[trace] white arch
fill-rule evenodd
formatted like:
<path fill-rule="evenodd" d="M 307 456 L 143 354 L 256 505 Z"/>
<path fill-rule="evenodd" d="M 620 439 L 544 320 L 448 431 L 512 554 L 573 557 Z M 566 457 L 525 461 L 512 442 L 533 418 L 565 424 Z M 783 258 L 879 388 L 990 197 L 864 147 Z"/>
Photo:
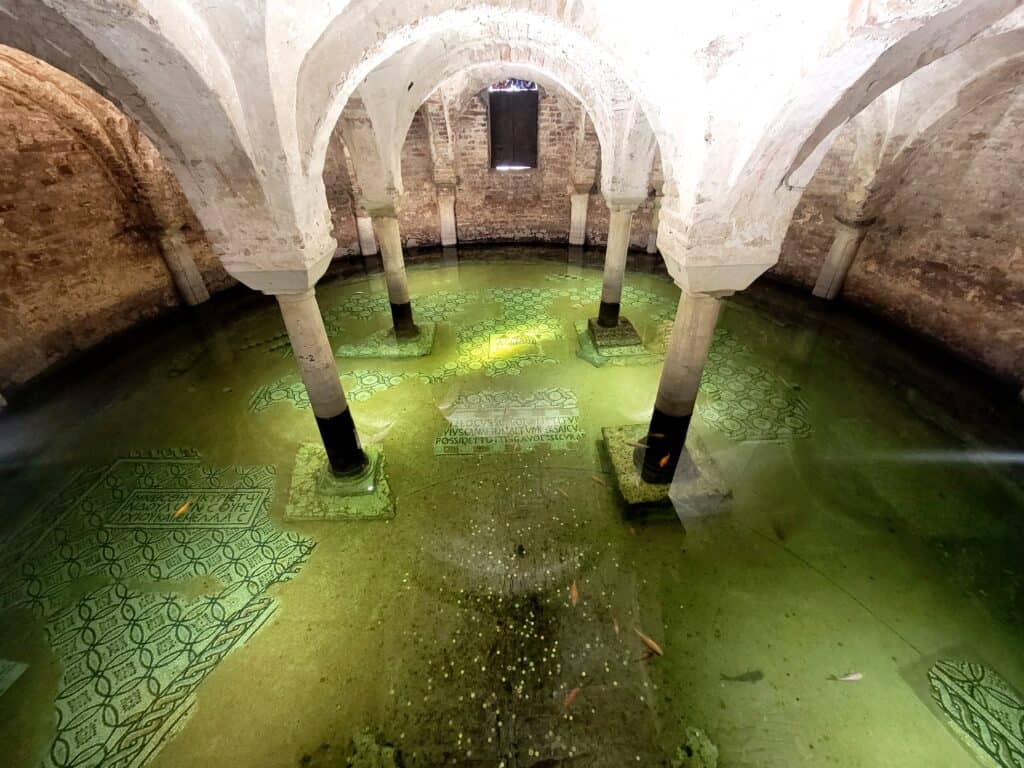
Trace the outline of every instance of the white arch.
<path fill-rule="evenodd" d="M 465 68 L 503 63 L 545 74 L 585 104 L 602 140 L 603 157 L 609 169 L 610 192 L 645 190 L 654 145 L 653 132 L 638 97 L 618 75 L 607 56 L 577 33 L 530 13 L 482 9 L 442 13 L 396 34 L 378 46 L 380 53 L 360 68 L 359 92 L 379 134 L 386 167 L 396 170 L 402 140 L 416 110 L 439 85 Z M 309 175 L 314 176 L 322 169 L 328 138 L 346 99 L 355 89 L 350 80 L 334 87 L 321 119 L 309 125 Z M 639 172 L 629 165 L 630 153 L 617 157 L 612 149 L 631 140 Z M 326 49 L 312 51 L 303 66 L 304 70 L 327 55 Z M 331 43 L 323 39 L 319 44 L 330 47 Z"/>

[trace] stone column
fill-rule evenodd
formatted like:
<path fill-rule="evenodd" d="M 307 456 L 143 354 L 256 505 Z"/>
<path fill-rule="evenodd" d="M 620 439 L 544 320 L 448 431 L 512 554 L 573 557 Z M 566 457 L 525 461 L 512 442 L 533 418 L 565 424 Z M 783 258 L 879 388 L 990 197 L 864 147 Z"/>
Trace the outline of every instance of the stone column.
<path fill-rule="evenodd" d="M 570 216 L 569 245 L 584 245 L 586 236 L 586 228 L 589 200 L 589 193 L 572 193 L 570 199 L 571 205 Z"/>
<path fill-rule="evenodd" d="M 181 231 L 170 231 L 164 230 L 159 237 L 160 248 L 178 292 L 184 302 L 189 305 L 196 305 L 209 300 L 210 296 L 204 280 L 194 260 L 192 251 Z"/>
<path fill-rule="evenodd" d="M 597 323 L 603 327 L 613 327 L 618 326 L 623 282 L 629 243 L 631 223 L 635 205 L 623 205 L 609 204 L 610 215 L 600 308 Z"/>
<path fill-rule="evenodd" d="M 360 252 L 362 256 L 369 256 L 377 254 L 378 248 L 374 232 L 372 219 L 368 216 L 356 216 L 356 223 Z"/>
<path fill-rule="evenodd" d="M 836 216 L 836 230 L 831 247 L 813 289 L 813 295 L 822 299 L 832 300 L 839 294 L 856 255 L 872 221 L 856 222 L 848 222 Z"/>
<path fill-rule="evenodd" d="M 344 476 L 356 475 L 364 470 L 368 461 L 361 447 L 352 416 L 343 391 L 333 355 L 313 289 L 300 294 L 280 294 L 276 295 L 289 337 L 323 442 L 331 470 L 335 475 Z"/>
<path fill-rule="evenodd" d="M 682 292 L 667 349 L 653 414 L 644 447 L 637 449 L 636 456 L 643 480 L 650 483 L 670 483 L 685 449 L 685 442 L 704 367 L 710 347 L 720 308 L 720 298 L 705 294 L 690 294 Z"/>
<path fill-rule="evenodd" d="M 418 335 L 419 330 L 414 323 L 408 288 L 398 221 L 394 215 L 373 215 L 373 223 L 379 240 L 396 336 L 403 338 L 410 338 Z"/>
<path fill-rule="evenodd" d="M 449 189 L 439 186 L 437 190 L 437 200 L 439 216 L 440 240 L 443 247 L 457 245 L 457 233 L 455 211 L 455 189 Z"/>
<path fill-rule="evenodd" d="M 657 237 L 660 220 L 661 196 L 654 197 L 652 215 L 650 223 L 647 246 L 646 250 L 648 254 L 655 254 L 658 252 L 657 241 Z"/>

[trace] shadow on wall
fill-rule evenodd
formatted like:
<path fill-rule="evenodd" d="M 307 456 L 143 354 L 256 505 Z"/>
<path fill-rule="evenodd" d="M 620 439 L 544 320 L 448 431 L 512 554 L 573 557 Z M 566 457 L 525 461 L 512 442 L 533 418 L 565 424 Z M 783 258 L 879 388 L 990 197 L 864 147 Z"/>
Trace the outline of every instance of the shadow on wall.
<path fill-rule="evenodd" d="M 140 133 L 138 126 L 109 102 L 77 80 L 20 51 L 0 46 L 0 179 L 0 288 L 0 390 L 9 393 L 59 362 L 180 303 L 196 303 L 234 283 L 212 251 L 177 182 L 150 141 Z"/>

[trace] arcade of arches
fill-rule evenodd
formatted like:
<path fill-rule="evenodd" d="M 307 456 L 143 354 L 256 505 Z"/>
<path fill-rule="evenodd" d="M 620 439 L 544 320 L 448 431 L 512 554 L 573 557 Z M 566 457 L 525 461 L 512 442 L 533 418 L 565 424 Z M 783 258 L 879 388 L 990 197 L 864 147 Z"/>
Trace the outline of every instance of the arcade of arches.
<path fill-rule="evenodd" d="M 1024 765 L 1024 186 L 1024 2 L 1017 0 L 798 0 L 781 9 L 739 0 L 686 9 L 654 0 L 347 0 L 135 1 L 0 0 L 0 714 L 0 751 L 16 766 L 571 766 Z"/>

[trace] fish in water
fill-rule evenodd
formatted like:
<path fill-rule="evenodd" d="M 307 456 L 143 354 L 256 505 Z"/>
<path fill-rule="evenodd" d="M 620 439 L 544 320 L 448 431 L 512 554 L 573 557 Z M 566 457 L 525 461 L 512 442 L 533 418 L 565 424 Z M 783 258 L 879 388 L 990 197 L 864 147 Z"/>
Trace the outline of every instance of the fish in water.
<path fill-rule="evenodd" d="M 631 441 L 626 441 L 626 445 L 636 448 L 646 448 L 647 446 L 644 442 L 633 441 L 629 440 Z"/>
<path fill-rule="evenodd" d="M 637 634 L 650 651 L 659 656 L 664 656 L 664 652 L 660 646 L 651 638 L 642 632 L 638 628 L 634 628 L 635 633 Z"/>
<path fill-rule="evenodd" d="M 174 518 L 178 518 L 185 514 L 188 510 L 192 502 L 192 498 L 188 498 L 176 511 L 173 516 Z"/>
<path fill-rule="evenodd" d="M 616 619 L 613 616 L 613 627 L 616 635 L 620 634 L 620 627 Z"/>
<path fill-rule="evenodd" d="M 581 691 L 582 688 L 576 687 L 566 692 L 564 699 L 564 707 L 568 709 L 573 703 Z"/>
<path fill-rule="evenodd" d="M 575 580 L 571 584 L 569 590 L 569 595 L 571 604 L 575 607 L 577 604 L 579 597 L 578 589 Z"/>
<path fill-rule="evenodd" d="M 850 672 L 840 676 L 831 675 L 829 679 L 834 681 L 845 682 L 855 682 L 863 680 L 863 674 L 859 672 Z"/>
<path fill-rule="evenodd" d="M 671 454 L 667 454 L 661 458 L 658 463 L 659 468 L 664 468 L 669 462 L 671 458 Z"/>
<path fill-rule="evenodd" d="M 594 481 L 602 485 L 606 485 L 606 483 L 604 479 L 597 475 L 592 475 L 591 478 Z"/>
<path fill-rule="evenodd" d="M 720 680 L 728 682 L 735 682 L 754 683 L 758 682 L 764 678 L 763 672 L 759 669 L 754 669 L 735 676 L 731 676 L 720 673 Z"/>

